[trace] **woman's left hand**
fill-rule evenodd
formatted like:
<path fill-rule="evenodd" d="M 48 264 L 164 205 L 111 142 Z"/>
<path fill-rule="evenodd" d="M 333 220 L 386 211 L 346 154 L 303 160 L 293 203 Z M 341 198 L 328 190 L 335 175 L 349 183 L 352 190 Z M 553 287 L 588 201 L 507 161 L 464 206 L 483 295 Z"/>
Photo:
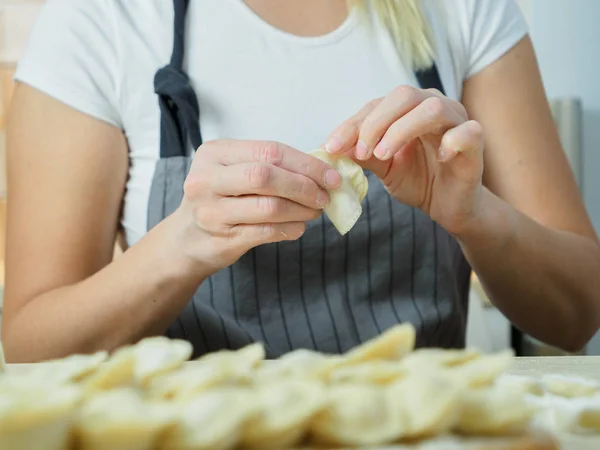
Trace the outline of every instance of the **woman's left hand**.
<path fill-rule="evenodd" d="M 402 203 L 419 208 L 452 234 L 459 234 L 475 220 L 480 210 L 479 200 L 482 189 L 483 159 L 483 139 L 482 128 L 478 122 L 468 120 L 466 110 L 460 103 L 450 99 L 434 89 L 423 90 L 407 86 L 400 86 L 384 98 L 370 102 L 354 116 L 340 125 L 328 139 L 326 149 L 332 153 L 346 153 L 366 169 L 371 171 L 380 178 L 390 195 Z"/>

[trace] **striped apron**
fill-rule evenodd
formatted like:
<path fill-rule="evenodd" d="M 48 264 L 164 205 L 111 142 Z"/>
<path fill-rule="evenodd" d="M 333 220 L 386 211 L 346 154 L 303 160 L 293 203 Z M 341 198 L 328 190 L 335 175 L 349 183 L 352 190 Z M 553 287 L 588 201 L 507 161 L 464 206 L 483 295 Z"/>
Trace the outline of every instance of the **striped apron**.
<path fill-rule="evenodd" d="M 465 345 L 470 269 L 458 244 L 447 232 L 419 210 L 402 204 L 391 198 L 375 176 L 368 171 L 369 191 L 363 205 L 363 215 L 352 230 L 342 237 L 325 215 L 307 224 L 307 231 L 298 241 L 261 245 L 244 254 L 239 261 L 206 279 L 167 331 L 167 336 L 189 340 L 194 346 L 196 356 L 221 349 L 236 349 L 255 341 L 264 342 L 268 357 L 276 357 L 295 348 L 307 348 L 329 353 L 344 352 L 400 322 L 412 322 L 417 329 L 417 346 L 459 348 Z M 183 197 L 183 186 L 193 158 L 193 153 L 202 143 L 199 118 L 199 104 L 187 76 L 182 69 L 184 53 L 184 29 L 188 0 L 174 0 L 175 13 L 173 53 L 169 64 L 157 72 L 154 82 L 161 110 L 160 158 L 157 164 L 149 198 L 148 230 L 178 209 Z M 416 74 L 422 88 L 444 89 L 434 64 L 430 69 Z"/>

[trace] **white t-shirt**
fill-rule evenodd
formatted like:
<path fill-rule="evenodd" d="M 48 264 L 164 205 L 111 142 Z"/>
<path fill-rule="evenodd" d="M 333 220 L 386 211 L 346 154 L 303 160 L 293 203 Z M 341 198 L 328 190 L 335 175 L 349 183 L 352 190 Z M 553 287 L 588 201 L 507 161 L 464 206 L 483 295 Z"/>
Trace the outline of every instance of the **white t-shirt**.
<path fill-rule="evenodd" d="M 371 31 L 352 13 L 338 29 L 322 37 L 298 37 L 278 30 L 254 14 L 242 0 L 192 0 L 188 14 L 185 69 L 198 96 L 201 113 L 200 123 L 204 141 L 221 138 L 277 140 L 304 151 L 312 150 L 322 143 L 334 128 L 372 99 L 383 96 L 400 84 L 417 84 L 414 75 L 399 58 L 389 35 L 380 26 Z M 122 222 L 130 246 L 147 233 L 147 207 L 151 183 L 159 153 L 159 107 L 153 84 L 154 73 L 169 61 L 173 39 L 173 6 L 170 0 L 48 0 L 35 27 L 24 58 L 20 62 L 15 78 L 40 90 L 76 109 L 124 130 L 129 145 L 130 165 Z M 462 82 L 502 56 L 527 33 L 526 25 L 514 0 L 423 0 L 434 32 L 438 54 L 436 58 L 442 81 L 448 97 L 460 99 Z"/>

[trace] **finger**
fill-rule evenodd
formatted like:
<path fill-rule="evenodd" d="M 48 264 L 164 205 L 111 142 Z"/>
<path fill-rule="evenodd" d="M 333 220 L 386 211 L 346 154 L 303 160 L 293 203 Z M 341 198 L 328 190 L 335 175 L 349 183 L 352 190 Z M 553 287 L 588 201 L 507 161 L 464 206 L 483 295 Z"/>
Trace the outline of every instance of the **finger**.
<path fill-rule="evenodd" d="M 227 166 L 248 163 L 262 163 L 269 164 L 306 177 L 310 178 L 320 186 L 332 189 L 341 185 L 341 177 L 338 172 L 326 163 L 315 157 L 281 143 L 268 141 L 219 141 L 212 150 L 220 164 Z"/>
<path fill-rule="evenodd" d="M 429 134 L 442 134 L 449 129 L 454 128 L 465 121 L 449 104 L 450 102 L 435 96 L 426 99 L 416 107 L 391 124 L 374 149 L 374 153 L 375 157 L 381 160 L 386 160 L 391 158 L 406 144 L 422 136 Z"/>
<path fill-rule="evenodd" d="M 447 131 L 444 135 L 441 141 L 440 148 L 438 152 L 438 159 L 442 162 L 448 162 L 455 158 L 459 154 L 464 158 L 471 160 L 474 159 L 482 159 L 484 146 L 483 129 L 477 121 L 471 120 L 461 124 L 458 126 Z"/>
<path fill-rule="evenodd" d="M 234 241 L 234 245 L 244 246 L 250 248 L 264 244 L 285 241 L 291 241 L 299 239 L 304 233 L 306 229 L 306 222 L 289 222 L 287 223 L 271 223 L 247 225 L 237 225 L 230 228 L 230 239 Z"/>
<path fill-rule="evenodd" d="M 394 90 L 380 102 L 374 110 L 365 118 L 360 126 L 358 140 L 356 146 L 356 157 L 359 159 L 367 159 L 371 157 L 375 147 L 390 126 L 397 120 L 419 105 L 425 98 L 434 97 L 433 93 L 409 86 L 400 86 Z"/>
<path fill-rule="evenodd" d="M 307 176 L 301 175 L 267 163 L 243 163 L 225 167 L 219 167 L 217 171 L 212 178 L 211 187 L 214 193 L 223 196 L 239 196 L 251 194 L 284 198 L 313 209 L 321 209 L 325 207 L 329 200 L 328 194 L 313 180 Z"/>
<path fill-rule="evenodd" d="M 304 222 L 316 219 L 321 215 L 322 210 L 313 209 L 279 197 L 275 197 L 252 195 L 240 197 L 225 197 L 219 200 L 218 205 L 218 213 L 221 217 L 221 221 L 229 225 L 296 222 Z"/>
<path fill-rule="evenodd" d="M 354 148 L 358 139 L 360 128 L 365 119 L 377 106 L 381 101 L 381 99 L 377 99 L 364 106 L 360 111 L 337 127 L 334 131 L 328 138 L 325 144 L 326 151 L 333 154 L 339 154 L 347 152 Z"/>

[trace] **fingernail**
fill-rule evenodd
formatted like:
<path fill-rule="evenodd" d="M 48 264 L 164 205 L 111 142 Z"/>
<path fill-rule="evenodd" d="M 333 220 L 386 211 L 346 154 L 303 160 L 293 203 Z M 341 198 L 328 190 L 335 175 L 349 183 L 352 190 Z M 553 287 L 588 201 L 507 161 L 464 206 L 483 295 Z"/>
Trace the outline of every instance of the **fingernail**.
<path fill-rule="evenodd" d="M 327 193 L 323 191 L 319 191 L 317 195 L 317 199 L 316 200 L 317 206 L 319 209 L 323 209 L 327 204 L 329 200 Z"/>
<path fill-rule="evenodd" d="M 341 182 L 341 177 L 337 171 L 333 169 L 328 169 L 325 175 L 325 185 L 328 187 L 333 188 L 338 187 L 338 186 Z"/>
<path fill-rule="evenodd" d="M 338 137 L 337 136 L 333 136 L 327 140 L 325 147 L 326 151 L 330 153 L 336 153 L 342 150 L 344 145 L 343 141 Z"/>
<path fill-rule="evenodd" d="M 385 159 L 388 155 L 388 148 L 386 144 L 382 141 L 376 146 L 376 147 L 374 151 L 375 156 L 380 159 Z"/>
<path fill-rule="evenodd" d="M 438 150 L 438 161 L 443 162 L 445 158 L 446 154 L 446 151 L 442 148 L 440 147 Z"/>
<path fill-rule="evenodd" d="M 367 158 L 368 154 L 368 149 L 365 143 L 361 140 L 357 142 L 356 149 L 355 153 L 357 158 L 363 160 Z"/>

